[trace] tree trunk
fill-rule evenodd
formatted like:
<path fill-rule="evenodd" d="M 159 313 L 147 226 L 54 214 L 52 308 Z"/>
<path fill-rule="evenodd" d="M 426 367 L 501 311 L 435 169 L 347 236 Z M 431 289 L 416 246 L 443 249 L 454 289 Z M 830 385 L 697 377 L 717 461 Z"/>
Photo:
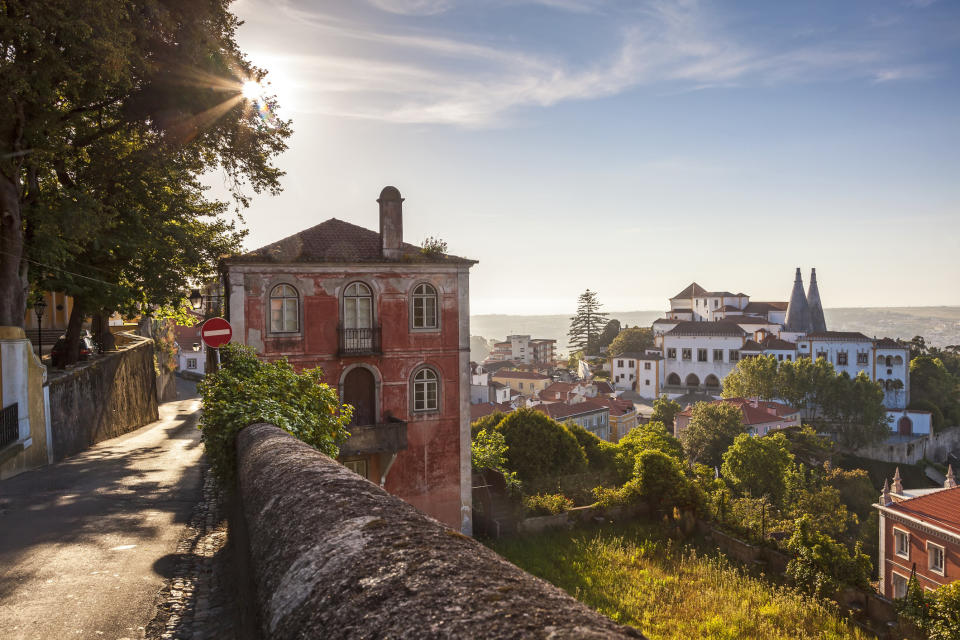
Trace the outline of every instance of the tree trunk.
<path fill-rule="evenodd" d="M 65 349 L 60 366 L 65 366 L 74 364 L 79 360 L 80 336 L 83 319 L 83 314 L 81 311 L 80 299 L 75 297 L 66 332 L 65 343 Z"/>
<path fill-rule="evenodd" d="M 0 172 L 0 326 L 23 327 L 26 310 L 26 263 L 22 261 L 24 241 L 18 179 Z"/>
<path fill-rule="evenodd" d="M 109 317 L 113 314 L 108 310 L 100 310 L 93 318 L 93 324 L 94 340 L 101 352 L 111 351 L 116 350 L 115 340 L 109 326 Z"/>

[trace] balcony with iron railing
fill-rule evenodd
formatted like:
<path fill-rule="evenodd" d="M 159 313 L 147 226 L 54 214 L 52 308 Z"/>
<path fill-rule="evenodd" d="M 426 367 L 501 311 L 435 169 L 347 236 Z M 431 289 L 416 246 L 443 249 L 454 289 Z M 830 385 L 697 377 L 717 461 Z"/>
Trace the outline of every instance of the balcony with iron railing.
<path fill-rule="evenodd" d="M 19 438 L 19 406 L 17 402 L 0 410 L 0 450 L 8 445 L 16 442 Z"/>
<path fill-rule="evenodd" d="M 340 326 L 338 330 L 339 336 L 339 356 L 352 356 L 376 354 L 382 353 L 381 342 L 381 327 L 363 328 L 347 328 Z"/>
<path fill-rule="evenodd" d="M 380 453 L 393 453 L 407 449 L 407 422 L 389 417 L 386 422 L 367 425 L 356 425 L 347 427 L 350 435 L 340 448 L 340 457 L 356 456 Z"/>

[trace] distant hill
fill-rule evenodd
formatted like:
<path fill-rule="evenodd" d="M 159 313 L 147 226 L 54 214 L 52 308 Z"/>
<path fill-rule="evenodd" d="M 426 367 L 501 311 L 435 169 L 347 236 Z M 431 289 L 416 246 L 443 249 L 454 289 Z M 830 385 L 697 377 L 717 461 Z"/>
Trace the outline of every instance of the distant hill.
<path fill-rule="evenodd" d="M 825 309 L 825 315 L 828 329 L 842 331 L 858 331 L 870 336 L 909 339 L 917 335 L 924 336 L 928 344 L 942 347 L 949 344 L 960 344 L 960 307 L 885 307 L 881 308 L 847 308 Z M 570 315 L 521 315 L 488 314 L 471 316 L 471 334 L 489 339 L 502 339 L 511 334 L 528 334 L 534 337 L 557 339 L 558 351 L 566 351 Z M 649 327 L 656 318 L 663 316 L 663 311 L 628 311 L 624 312 L 610 312 L 610 318 L 619 320 L 622 325 Z"/>

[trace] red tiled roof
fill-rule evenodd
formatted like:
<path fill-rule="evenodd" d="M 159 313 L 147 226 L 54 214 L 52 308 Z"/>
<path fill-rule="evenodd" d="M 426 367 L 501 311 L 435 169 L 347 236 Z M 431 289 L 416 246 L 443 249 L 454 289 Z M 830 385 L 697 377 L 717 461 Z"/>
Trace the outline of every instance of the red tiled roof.
<path fill-rule="evenodd" d="M 872 342 L 871 339 L 862 333 L 857 332 L 825 331 L 823 332 L 813 332 L 804 337 L 809 339 L 820 340 L 857 341 L 865 341 Z"/>
<path fill-rule="evenodd" d="M 550 379 L 549 376 L 533 372 L 525 371 L 500 370 L 492 374 L 493 378 L 519 379 L 528 380 L 545 380 Z"/>
<path fill-rule="evenodd" d="M 242 255 L 229 258 L 227 262 L 274 262 L 278 263 L 355 262 L 397 262 L 383 258 L 380 233 L 334 218 L 326 221 L 280 240 Z M 421 253 L 420 247 L 405 242 L 400 245 L 404 261 L 472 263 L 476 261 L 449 255 L 428 256 Z"/>
<path fill-rule="evenodd" d="M 764 349 L 771 350 L 796 350 L 796 344 L 781 339 L 771 335 L 765 338 L 761 343 Z"/>
<path fill-rule="evenodd" d="M 956 487 L 934 492 L 887 505 L 887 508 L 915 518 L 925 523 L 940 527 L 960 536 L 960 487 Z"/>
<path fill-rule="evenodd" d="M 750 301 L 743 310 L 747 313 L 760 314 L 767 313 L 772 310 L 782 311 L 786 311 L 789 302 L 771 301 Z"/>
<path fill-rule="evenodd" d="M 607 407 L 595 404 L 590 401 L 583 402 L 571 405 L 564 402 L 560 402 L 547 404 L 539 404 L 532 407 L 533 409 L 545 414 L 555 420 L 560 420 L 581 415 L 599 412 L 605 410 L 610 411 Z"/>
<path fill-rule="evenodd" d="M 751 339 L 747 339 L 743 345 L 740 349 L 741 352 L 748 351 L 755 351 L 759 352 L 763 350 L 763 347 L 759 343 Z"/>
<path fill-rule="evenodd" d="M 481 418 L 496 412 L 510 413 L 513 409 L 509 404 L 503 403 L 489 403 L 473 404 L 470 405 L 471 418 L 470 419 L 472 423 Z"/>
<path fill-rule="evenodd" d="M 700 286 L 694 282 L 679 293 L 670 299 L 687 299 L 704 295 L 708 292 Z"/>
<path fill-rule="evenodd" d="M 637 411 L 632 403 L 628 401 L 604 397 L 596 397 L 585 400 L 582 404 L 591 404 L 608 408 L 612 415 L 620 416 Z"/>
<path fill-rule="evenodd" d="M 789 406 L 780 403 L 763 401 L 759 402 L 757 407 L 753 406 L 751 401 L 744 398 L 729 398 L 713 401 L 709 403 L 714 405 L 725 403 L 738 407 L 741 411 L 744 426 L 752 426 L 779 421 L 786 416 L 797 412 Z M 688 417 L 692 416 L 692 407 L 688 406 L 679 414 Z M 769 413 L 768 408 L 773 410 L 776 414 Z"/>
<path fill-rule="evenodd" d="M 600 380 L 593 383 L 596 388 L 598 393 L 615 393 L 615 389 L 609 382 Z"/>
<path fill-rule="evenodd" d="M 734 323 L 726 322 L 681 321 L 672 329 L 666 332 L 666 335 L 673 336 L 728 336 L 739 337 L 744 335 L 744 331 Z"/>
<path fill-rule="evenodd" d="M 909 349 L 909 345 L 901 343 L 896 340 L 886 337 L 876 341 L 875 346 L 878 348 L 886 348 Z"/>

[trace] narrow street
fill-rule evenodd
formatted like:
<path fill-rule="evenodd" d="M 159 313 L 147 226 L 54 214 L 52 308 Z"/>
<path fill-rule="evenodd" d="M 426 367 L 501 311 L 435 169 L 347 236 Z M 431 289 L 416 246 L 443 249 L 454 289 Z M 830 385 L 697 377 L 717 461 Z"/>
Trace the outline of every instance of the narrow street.
<path fill-rule="evenodd" d="M 126 435 L 100 443 L 65 461 L 0 482 L 0 636 L 7 640 L 61 638 L 141 638 L 153 615 L 157 594 L 178 564 L 177 544 L 202 493 L 202 447 L 196 424 L 200 403 L 193 383 L 178 379 L 179 400 L 160 405 L 160 420 Z"/>

